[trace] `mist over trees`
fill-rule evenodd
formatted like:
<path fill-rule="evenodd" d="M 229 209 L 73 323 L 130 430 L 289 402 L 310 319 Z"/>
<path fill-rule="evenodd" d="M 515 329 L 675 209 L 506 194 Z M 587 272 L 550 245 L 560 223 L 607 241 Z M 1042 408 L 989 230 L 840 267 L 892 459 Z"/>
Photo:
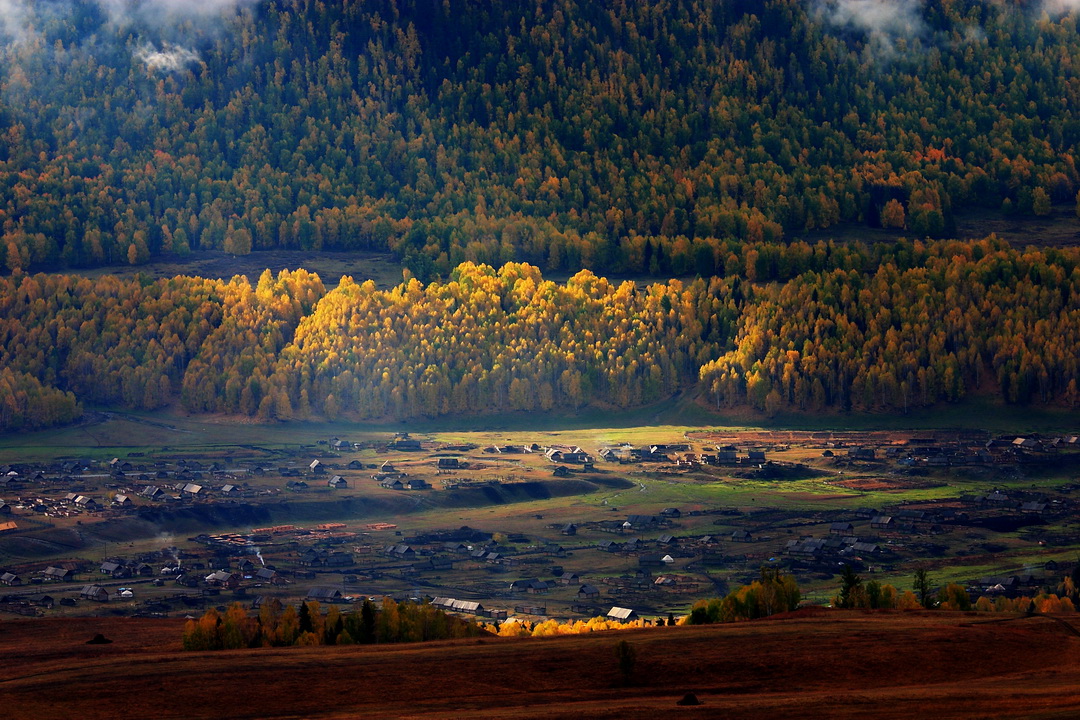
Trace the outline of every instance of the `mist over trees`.
<path fill-rule="evenodd" d="M 215 248 L 238 254 L 272 248 L 391 250 L 424 281 L 468 261 L 495 265 L 522 260 L 546 269 L 708 276 L 725 272 L 725 241 L 776 241 L 845 222 L 905 228 L 915 237 L 948 237 L 957 208 L 978 207 L 1030 214 L 1073 199 L 1079 186 L 1074 154 L 1080 136 L 1077 17 L 1049 4 L 968 0 L 861 4 L 798 0 L 602 4 L 557 0 L 528 5 L 467 0 L 207 2 L 156 2 L 6 3 L 0 41 L 0 262 L 8 268 L 43 269 L 146 262 L 158 256 Z"/>

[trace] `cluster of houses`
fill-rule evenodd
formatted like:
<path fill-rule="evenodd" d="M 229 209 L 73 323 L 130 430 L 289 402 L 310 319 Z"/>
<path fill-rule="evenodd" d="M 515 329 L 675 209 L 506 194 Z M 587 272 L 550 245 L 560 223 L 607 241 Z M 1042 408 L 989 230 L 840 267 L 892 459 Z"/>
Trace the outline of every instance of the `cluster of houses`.
<path fill-rule="evenodd" d="M 933 438 L 912 438 L 902 446 L 892 445 L 883 447 L 857 446 L 839 449 L 842 444 L 829 443 L 837 449 L 828 448 L 821 454 L 839 464 L 854 462 L 894 462 L 903 467 L 919 466 L 940 467 L 1013 463 L 1055 463 L 1067 458 L 1070 452 L 1080 453 L 1080 436 L 1066 435 L 1045 438 L 1035 435 L 997 437 L 988 440 L 972 435 L 947 442 L 940 442 Z"/>
<path fill-rule="evenodd" d="M 690 444 L 681 443 L 677 444 L 656 444 L 642 447 L 624 446 L 602 449 L 599 454 L 604 460 L 623 464 L 630 463 L 673 463 L 677 466 L 689 467 L 706 465 L 712 466 L 760 465 L 767 462 L 766 451 L 761 449 L 748 449 L 741 456 L 739 449 L 733 445 L 717 445 L 700 453 L 694 452 Z"/>

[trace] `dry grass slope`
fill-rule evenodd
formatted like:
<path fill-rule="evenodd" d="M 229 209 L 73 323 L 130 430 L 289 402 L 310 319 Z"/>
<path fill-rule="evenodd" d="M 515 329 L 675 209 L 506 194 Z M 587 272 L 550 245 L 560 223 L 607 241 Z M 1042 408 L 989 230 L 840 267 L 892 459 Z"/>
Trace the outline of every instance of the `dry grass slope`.
<path fill-rule="evenodd" d="M 1057 623 L 1039 617 L 996 622 L 965 614 L 865 614 L 810 610 L 766 621 L 723 626 L 672 628 L 533 640 L 486 639 L 421 645 L 184 653 L 179 650 L 180 625 L 175 621 L 93 619 L 5 622 L 0 628 L 0 703 L 9 717 L 97 720 L 116 717 L 195 718 L 344 718 L 361 717 L 593 718 L 714 717 L 918 717 L 1075 718 L 1080 712 L 1080 640 Z M 624 638 L 638 650 L 634 685 L 622 688 L 613 647 Z M 704 704 L 698 707 L 675 706 L 686 691 L 694 691 Z M 115 641 L 109 645 L 86 645 L 98 631 Z"/>

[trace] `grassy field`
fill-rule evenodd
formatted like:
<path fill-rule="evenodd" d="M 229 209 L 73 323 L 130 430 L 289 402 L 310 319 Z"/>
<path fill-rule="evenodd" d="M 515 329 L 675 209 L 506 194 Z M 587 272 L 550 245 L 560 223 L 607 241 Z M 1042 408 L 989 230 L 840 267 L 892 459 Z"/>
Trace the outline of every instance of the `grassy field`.
<path fill-rule="evenodd" d="M 1050 214 L 1043 217 L 1017 215 L 1007 216 L 999 211 L 973 208 L 958 212 L 955 217 L 956 228 L 955 237 L 962 239 L 981 239 L 993 234 L 1018 248 L 1036 245 L 1043 247 L 1057 247 L 1074 246 L 1080 243 L 1080 222 L 1077 218 L 1074 203 L 1054 205 Z M 801 238 L 809 242 L 834 240 L 841 242 L 889 243 L 903 238 L 914 239 L 910 231 L 875 228 L 870 228 L 861 223 L 847 223 L 805 233 Z"/>
<path fill-rule="evenodd" d="M 247 255 L 237 256 L 214 250 L 201 250 L 184 257 L 177 256 L 139 266 L 126 265 L 85 270 L 68 270 L 64 272 L 94 277 L 105 275 L 123 277 L 148 276 L 155 279 L 169 278 L 181 275 L 229 280 L 236 275 L 246 276 L 250 282 L 255 283 L 264 270 L 269 269 L 275 274 L 283 270 L 305 269 L 318 274 L 328 288 L 336 286 L 342 276 L 347 275 L 360 283 L 371 278 L 379 288 L 387 289 L 402 283 L 402 266 L 388 253 L 360 252 L 316 252 L 279 250 L 273 251 L 258 251 Z"/>

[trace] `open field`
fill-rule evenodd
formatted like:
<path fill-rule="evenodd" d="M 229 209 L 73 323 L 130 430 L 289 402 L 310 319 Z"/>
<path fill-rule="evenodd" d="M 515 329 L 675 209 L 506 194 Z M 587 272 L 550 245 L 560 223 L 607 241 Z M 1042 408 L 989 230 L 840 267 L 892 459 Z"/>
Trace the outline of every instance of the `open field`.
<path fill-rule="evenodd" d="M 360 282 L 370 279 L 383 289 L 402 283 L 402 266 L 388 253 L 364 252 L 326 252 L 282 250 L 256 252 L 238 256 L 215 250 L 201 250 L 183 257 L 177 256 L 143 265 L 94 268 L 87 270 L 65 270 L 66 273 L 95 277 L 105 275 L 121 277 L 134 277 L 141 274 L 156 279 L 165 279 L 180 275 L 228 280 L 237 275 L 245 275 L 251 283 L 255 283 L 264 270 L 269 269 L 276 275 L 280 271 L 302 268 L 318 274 L 328 288 L 336 286 L 345 274 Z"/>
<path fill-rule="evenodd" d="M 994 619 L 958 613 L 871 614 L 801 611 L 782 618 L 723 626 L 660 628 L 532 640 L 487 639 L 419 645 L 299 648 L 193 653 L 179 651 L 180 622 L 121 619 L 38 620 L 0 625 L 0 702 L 11 717 L 111 719 L 117 716 L 169 718 L 505 718 L 804 717 L 863 718 L 870 707 L 874 717 L 1025 718 L 1074 718 L 1080 711 L 1080 640 L 1065 626 L 1045 617 Z M 623 688 L 612 647 L 624 638 L 638 655 L 630 686 Z M 675 704 L 686 692 L 694 692 L 703 705 L 680 708 Z M 109 645 L 86 645 L 97 632 L 114 641 Z"/>
<path fill-rule="evenodd" d="M 1054 205 L 1050 214 L 1043 217 L 1020 215 L 1007 216 L 999 211 L 974 208 L 962 210 L 955 215 L 956 231 L 952 234 L 959 239 L 981 239 L 993 234 L 1017 248 L 1024 248 L 1030 245 L 1037 245 L 1041 247 L 1068 247 L 1080 244 L 1080 222 L 1077 218 L 1074 203 Z M 833 240 L 841 242 L 864 242 L 869 244 L 881 242 L 894 242 L 902 238 L 913 239 L 911 231 L 868 227 L 862 223 L 842 223 L 838 225 L 805 233 L 801 238 L 809 242 Z"/>

